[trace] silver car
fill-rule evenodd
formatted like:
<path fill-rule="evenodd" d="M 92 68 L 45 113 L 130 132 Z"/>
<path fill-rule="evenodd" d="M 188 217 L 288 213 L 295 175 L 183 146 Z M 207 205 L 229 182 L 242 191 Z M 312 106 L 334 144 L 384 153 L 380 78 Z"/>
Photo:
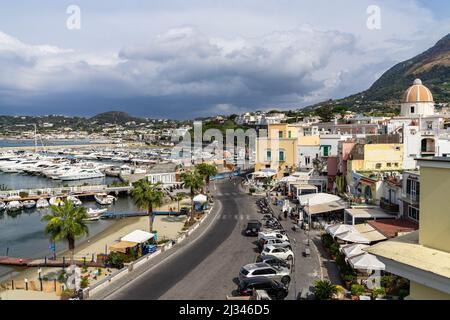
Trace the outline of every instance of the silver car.
<path fill-rule="evenodd" d="M 254 264 L 249 264 L 242 267 L 239 274 L 239 280 L 242 281 L 249 278 L 258 277 L 267 277 L 276 280 L 280 281 L 286 286 L 290 283 L 291 279 L 290 274 L 290 270 L 287 268 L 279 266 L 272 266 L 266 263 L 252 263 Z"/>

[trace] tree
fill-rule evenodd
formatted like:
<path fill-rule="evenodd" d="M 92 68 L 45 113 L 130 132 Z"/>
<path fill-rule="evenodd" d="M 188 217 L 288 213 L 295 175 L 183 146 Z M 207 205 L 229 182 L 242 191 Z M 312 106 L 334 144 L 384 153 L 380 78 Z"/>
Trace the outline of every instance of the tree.
<path fill-rule="evenodd" d="M 196 168 L 199 174 L 202 175 L 205 180 L 207 186 L 208 185 L 209 185 L 211 175 L 212 176 L 213 176 L 217 175 L 218 171 L 215 165 L 213 165 L 205 163 L 201 163 L 196 166 Z"/>
<path fill-rule="evenodd" d="M 192 206 L 192 213 L 194 210 L 194 203 L 193 199 L 195 195 L 195 192 L 202 188 L 204 184 L 203 176 L 199 173 L 197 169 L 193 169 L 195 170 L 184 172 L 181 176 L 182 180 L 184 184 L 184 187 L 190 189 L 190 193 Z"/>
<path fill-rule="evenodd" d="M 73 260 L 73 258 L 75 247 L 75 240 L 89 234 L 89 230 L 86 222 L 89 217 L 85 207 L 75 207 L 73 203 L 69 201 L 65 201 L 63 206 L 50 206 L 51 213 L 43 216 L 41 220 L 47 222 L 45 229 L 45 233 L 50 236 L 52 241 L 56 242 L 65 239 L 68 243 L 69 248 Z"/>
<path fill-rule="evenodd" d="M 320 280 L 315 282 L 315 296 L 316 300 L 329 300 L 331 299 L 333 295 L 337 293 L 337 289 L 335 285 L 333 285 L 330 281 L 326 280 Z"/>
<path fill-rule="evenodd" d="M 186 194 L 182 192 L 178 193 L 176 193 L 175 197 L 174 197 L 177 202 L 178 206 L 178 213 L 180 210 L 180 201 L 184 199 L 186 196 Z"/>
<path fill-rule="evenodd" d="M 153 208 L 162 205 L 163 193 L 160 188 L 160 182 L 154 184 L 150 183 L 147 179 L 143 179 L 138 181 L 133 184 L 134 187 L 131 193 L 132 198 L 133 198 L 135 203 L 140 209 L 144 210 L 148 213 L 149 221 L 149 227 L 151 233 L 153 230 Z"/>
<path fill-rule="evenodd" d="M 334 115 L 331 106 L 322 106 L 322 107 L 315 109 L 315 114 L 321 118 L 322 122 L 330 122 L 333 118 Z"/>

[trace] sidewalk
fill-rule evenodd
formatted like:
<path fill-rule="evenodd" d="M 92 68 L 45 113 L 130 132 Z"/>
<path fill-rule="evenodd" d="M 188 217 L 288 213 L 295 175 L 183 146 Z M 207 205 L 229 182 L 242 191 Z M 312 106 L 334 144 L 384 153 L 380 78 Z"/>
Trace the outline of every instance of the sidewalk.
<path fill-rule="evenodd" d="M 319 280 L 328 279 L 334 284 L 342 284 L 337 267 L 334 262 L 330 258 L 323 248 L 321 241 L 321 231 L 311 230 L 310 235 L 309 247 L 311 253 L 309 257 L 305 257 L 303 253 L 308 241 L 308 232 L 301 229 L 296 229 L 299 231 L 293 231 L 292 227 L 294 226 L 290 218 L 285 219 L 283 215 L 283 219 L 280 222 L 285 230 L 287 235 L 291 241 L 293 250 L 295 255 L 295 263 L 293 273 L 294 275 L 290 287 L 288 299 L 296 299 L 303 290 L 308 289 L 312 291 L 315 281 Z M 276 219 L 282 212 L 282 207 L 271 204 Z"/>

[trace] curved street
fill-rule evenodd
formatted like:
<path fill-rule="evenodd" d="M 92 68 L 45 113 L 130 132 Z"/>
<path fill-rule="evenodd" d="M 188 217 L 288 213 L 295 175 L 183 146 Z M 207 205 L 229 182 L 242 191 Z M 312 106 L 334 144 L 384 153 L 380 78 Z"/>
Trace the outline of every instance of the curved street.
<path fill-rule="evenodd" d="M 254 198 L 239 191 L 239 180 L 235 178 L 232 182 L 226 181 L 211 184 L 210 189 L 215 194 L 216 208 L 220 204 L 214 222 L 205 233 L 186 246 L 178 249 L 174 254 L 130 281 L 126 284 L 105 298 L 112 299 L 225 299 L 237 286 L 234 280 L 237 276 L 241 266 L 255 261 L 257 254 L 254 243 L 255 239 L 242 236 L 241 232 L 249 219 L 258 218 Z"/>

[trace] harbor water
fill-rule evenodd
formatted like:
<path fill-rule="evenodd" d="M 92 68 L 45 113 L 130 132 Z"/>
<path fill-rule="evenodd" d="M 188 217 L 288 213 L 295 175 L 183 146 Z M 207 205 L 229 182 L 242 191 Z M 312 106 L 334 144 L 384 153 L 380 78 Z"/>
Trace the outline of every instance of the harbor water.
<path fill-rule="evenodd" d="M 27 258 L 42 258 L 45 256 L 51 256 L 48 236 L 44 234 L 45 223 L 41 221 L 42 216 L 49 212 L 49 209 L 34 209 L 26 209 L 16 212 L 0 212 L 0 256 L 9 255 L 9 256 Z M 109 177 L 104 178 L 65 182 L 50 179 L 40 176 L 21 174 L 0 173 L 0 187 L 10 189 L 21 189 L 70 186 L 82 185 L 88 183 L 89 185 L 108 184 L 119 180 L 118 179 Z M 125 195 L 119 197 L 115 204 L 108 207 L 108 212 L 119 213 L 139 212 L 130 198 Z M 89 236 L 91 237 L 101 232 L 113 224 L 115 220 L 101 220 L 89 222 Z M 100 207 L 93 199 L 85 198 L 80 198 L 83 202 L 83 206 L 95 208 Z M 11 273 L 15 269 L 8 267 L 0 266 L 0 279 Z M 56 244 L 56 251 L 59 252 L 67 249 L 67 245 L 63 242 Z M 84 240 L 82 239 L 76 241 L 79 242 Z"/>

